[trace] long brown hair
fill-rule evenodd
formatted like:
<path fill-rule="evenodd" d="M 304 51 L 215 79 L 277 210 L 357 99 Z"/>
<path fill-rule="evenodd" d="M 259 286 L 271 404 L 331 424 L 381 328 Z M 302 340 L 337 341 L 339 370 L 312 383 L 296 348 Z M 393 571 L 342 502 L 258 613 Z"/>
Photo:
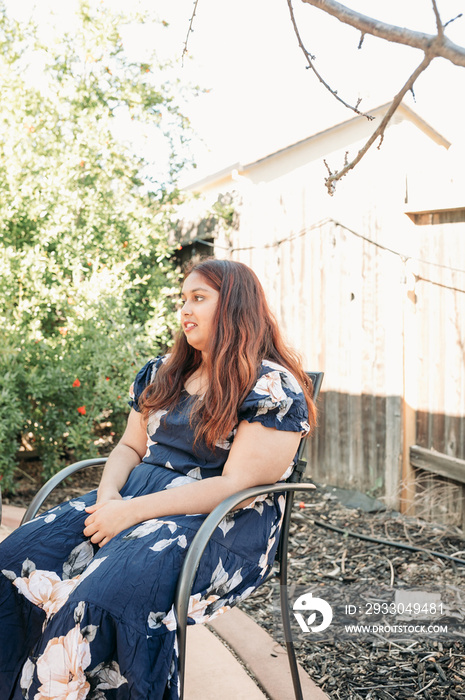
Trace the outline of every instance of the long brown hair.
<path fill-rule="evenodd" d="M 195 442 L 201 437 L 212 450 L 219 440 L 225 439 L 237 423 L 239 408 L 257 380 L 262 360 L 269 360 L 281 364 L 293 374 L 304 392 L 308 407 L 310 427 L 314 427 L 316 420 L 316 410 L 312 398 L 312 385 L 302 367 L 299 356 L 284 342 L 275 319 L 268 306 L 263 289 L 255 273 L 243 263 L 227 260 L 206 259 L 195 265 L 186 273 L 185 278 L 194 271 L 201 275 L 210 286 L 220 293 L 214 319 L 214 331 L 210 340 L 205 367 L 208 379 L 208 389 L 202 399 L 195 402 L 192 415 L 198 415 Z M 168 358 L 158 370 L 154 382 L 146 388 L 141 397 L 141 412 L 146 419 L 152 411 L 169 408 L 178 402 L 186 381 L 202 363 L 202 354 L 187 343 L 184 332 L 180 330 Z"/>

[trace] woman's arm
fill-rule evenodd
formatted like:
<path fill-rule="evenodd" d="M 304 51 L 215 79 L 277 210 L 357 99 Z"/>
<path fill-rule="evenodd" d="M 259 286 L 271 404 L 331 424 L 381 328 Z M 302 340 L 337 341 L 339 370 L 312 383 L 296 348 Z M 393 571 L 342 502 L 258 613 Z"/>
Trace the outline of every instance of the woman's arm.
<path fill-rule="evenodd" d="M 297 432 L 279 431 L 273 428 L 268 428 L 257 422 L 253 423 L 241 421 L 222 475 L 205 479 L 163 491 L 134 498 L 127 501 L 112 501 L 92 506 L 86 509 L 90 515 L 86 520 L 84 534 L 102 546 L 122 530 L 149 519 L 178 514 L 208 513 L 228 496 L 247 487 L 276 482 L 284 473 L 290 464 L 297 450 L 301 435 Z"/>
<path fill-rule="evenodd" d="M 129 475 L 133 468 L 141 462 L 146 450 L 147 435 L 146 430 L 146 423 L 138 412 L 132 409 L 129 415 L 125 431 L 121 439 L 110 455 L 104 468 L 98 489 L 97 503 L 121 498 L 119 492 L 126 482 Z"/>

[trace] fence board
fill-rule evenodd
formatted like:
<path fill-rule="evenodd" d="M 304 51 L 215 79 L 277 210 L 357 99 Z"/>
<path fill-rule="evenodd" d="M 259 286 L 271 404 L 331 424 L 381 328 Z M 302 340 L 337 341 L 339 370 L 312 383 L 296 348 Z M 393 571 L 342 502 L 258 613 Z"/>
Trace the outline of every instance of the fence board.
<path fill-rule="evenodd" d="M 452 479 L 465 485 L 465 460 L 459 459 L 414 445 L 410 447 L 410 456 L 411 462 L 415 467 Z"/>

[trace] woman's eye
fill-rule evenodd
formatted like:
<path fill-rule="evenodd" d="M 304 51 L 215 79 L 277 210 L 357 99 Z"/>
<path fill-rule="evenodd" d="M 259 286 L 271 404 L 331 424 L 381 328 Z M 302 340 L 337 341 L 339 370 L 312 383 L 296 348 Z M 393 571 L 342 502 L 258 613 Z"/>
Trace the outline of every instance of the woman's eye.
<path fill-rule="evenodd" d="M 197 295 L 195 297 L 196 302 L 197 301 L 201 301 L 205 298 L 203 296 Z"/>

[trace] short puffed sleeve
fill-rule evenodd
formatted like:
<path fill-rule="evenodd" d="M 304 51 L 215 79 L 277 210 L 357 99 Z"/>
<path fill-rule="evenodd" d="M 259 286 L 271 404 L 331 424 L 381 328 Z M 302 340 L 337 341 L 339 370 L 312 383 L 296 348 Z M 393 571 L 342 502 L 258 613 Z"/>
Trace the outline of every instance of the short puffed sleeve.
<path fill-rule="evenodd" d="M 310 429 L 308 422 L 308 409 L 304 393 L 294 376 L 285 368 L 271 361 L 263 361 L 260 371 L 260 375 L 255 385 L 241 406 L 238 412 L 238 419 L 250 422 L 260 422 L 266 427 L 270 427 L 285 431 L 296 432 L 306 435 Z"/>
<path fill-rule="evenodd" d="M 139 402 L 140 397 L 145 388 L 151 383 L 152 383 L 158 369 L 165 360 L 167 356 L 164 356 L 149 360 L 139 371 L 133 383 L 130 388 L 129 393 L 130 399 L 128 403 L 130 407 L 139 412 L 140 411 Z"/>

